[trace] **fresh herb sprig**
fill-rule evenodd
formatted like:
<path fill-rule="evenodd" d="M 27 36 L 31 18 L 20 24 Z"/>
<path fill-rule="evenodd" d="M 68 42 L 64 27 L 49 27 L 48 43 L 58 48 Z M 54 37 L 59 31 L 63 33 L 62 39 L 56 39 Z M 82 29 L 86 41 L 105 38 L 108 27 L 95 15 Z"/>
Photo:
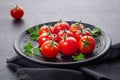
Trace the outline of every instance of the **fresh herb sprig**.
<path fill-rule="evenodd" d="M 30 39 L 35 40 L 37 40 L 39 36 L 39 34 L 38 33 L 40 28 L 39 27 L 39 26 L 34 27 L 36 28 L 28 28 L 27 32 L 29 33 L 30 37 Z"/>
<path fill-rule="evenodd" d="M 97 37 L 100 33 L 100 29 L 97 27 L 92 28 L 94 29 L 86 28 L 87 32 L 88 30 L 92 35 L 93 37 Z"/>
<path fill-rule="evenodd" d="M 34 47 L 32 42 L 28 42 L 24 47 L 24 54 L 28 56 L 35 56 L 33 55 L 38 56 L 40 55 L 40 48 L 36 47 Z"/>
<path fill-rule="evenodd" d="M 39 56 L 40 54 L 40 48 L 36 47 L 37 48 L 33 48 L 33 51 L 35 56 Z"/>
<path fill-rule="evenodd" d="M 76 56 L 72 56 L 73 60 L 78 61 L 85 60 L 85 56 L 81 53 L 80 54 Z"/>

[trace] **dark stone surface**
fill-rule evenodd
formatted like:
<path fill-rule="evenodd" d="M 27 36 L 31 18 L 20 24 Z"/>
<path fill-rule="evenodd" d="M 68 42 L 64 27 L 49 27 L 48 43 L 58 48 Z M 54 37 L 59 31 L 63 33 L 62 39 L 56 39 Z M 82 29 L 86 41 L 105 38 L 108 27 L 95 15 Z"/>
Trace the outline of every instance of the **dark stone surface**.
<path fill-rule="evenodd" d="M 6 66 L 6 62 L 5 64 L 6 59 L 16 55 L 16 54 L 13 48 L 13 41 L 18 34 L 23 30 L 29 27 L 42 23 L 46 22 L 57 21 L 60 19 L 71 21 L 71 20 L 78 21 L 82 20 L 83 22 L 88 23 L 95 25 L 99 27 L 107 33 L 111 37 L 113 45 L 114 44 L 120 42 L 119 32 L 120 30 L 120 8 L 120 1 L 118 0 L 23 0 L 0 0 L 0 80 L 15 80 L 15 76 Z M 20 5 L 24 7 L 25 13 L 24 17 L 20 21 L 16 21 L 10 16 L 9 12 L 10 8 L 14 5 Z M 120 76 L 115 76 L 118 77 Z"/>

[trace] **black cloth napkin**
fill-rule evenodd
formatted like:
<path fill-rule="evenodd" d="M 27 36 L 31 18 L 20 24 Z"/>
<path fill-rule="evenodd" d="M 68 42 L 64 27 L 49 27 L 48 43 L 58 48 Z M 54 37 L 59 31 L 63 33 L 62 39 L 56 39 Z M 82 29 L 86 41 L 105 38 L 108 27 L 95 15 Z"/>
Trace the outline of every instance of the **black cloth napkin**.
<path fill-rule="evenodd" d="M 26 60 L 19 56 L 16 56 L 12 58 L 8 59 L 7 58 L 8 67 L 12 70 L 14 71 L 17 76 L 17 80 L 119 80 L 120 78 L 119 76 L 120 72 L 120 43 L 114 45 L 112 45 L 110 49 L 107 52 L 105 56 L 101 58 L 97 61 L 94 63 L 87 65 L 83 67 L 78 66 L 77 68 L 75 67 L 76 68 L 71 67 L 73 68 L 62 67 L 64 68 L 58 68 L 50 66 L 40 65 L 30 62 Z"/>

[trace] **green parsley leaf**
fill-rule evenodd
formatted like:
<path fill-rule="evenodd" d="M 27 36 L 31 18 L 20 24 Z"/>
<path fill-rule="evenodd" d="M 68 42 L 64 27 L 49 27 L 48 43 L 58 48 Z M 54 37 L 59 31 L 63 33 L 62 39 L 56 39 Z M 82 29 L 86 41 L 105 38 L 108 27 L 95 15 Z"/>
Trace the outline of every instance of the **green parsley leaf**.
<path fill-rule="evenodd" d="M 98 36 L 100 32 L 99 28 L 95 27 L 95 29 L 94 27 L 92 31 L 91 31 L 93 36 Z"/>
<path fill-rule="evenodd" d="M 31 39 L 33 40 L 37 40 L 39 36 L 38 31 L 39 33 L 39 28 L 40 30 L 39 26 L 34 27 L 36 28 L 28 28 L 27 32 L 29 33 Z"/>
<path fill-rule="evenodd" d="M 36 47 L 37 48 L 34 47 L 32 42 L 28 42 L 24 47 L 24 53 L 26 56 L 30 56 L 31 57 L 35 55 L 35 56 L 39 56 L 40 54 L 40 48 Z"/>
<path fill-rule="evenodd" d="M 33 48 L 33 51 L 35 56 L 39 56 L 40 54 L 40 48 L 36 47 L 37 48 Z"/>
<path fill-rule="evenodd" d="M 100 33 L 100 29 L 97 27 L 92 28 L 94 29 L 86 28 L 87 32 L 88 30 L 92 35 L 93 37 L 97 37 Z"/>
<path fill-rule="evenodd" d="M 32 50 L 33 46 L 32 42 L 28 42 L 24 47 L 24 51 L 25 55 L 30 56 L 32 56 Z"/>
<path fill-rule="evenodd" d="M 85 60 L 85 56 L 81 53 L 77 56 L 72 56 L 73 59 L 77 61 Z"/>

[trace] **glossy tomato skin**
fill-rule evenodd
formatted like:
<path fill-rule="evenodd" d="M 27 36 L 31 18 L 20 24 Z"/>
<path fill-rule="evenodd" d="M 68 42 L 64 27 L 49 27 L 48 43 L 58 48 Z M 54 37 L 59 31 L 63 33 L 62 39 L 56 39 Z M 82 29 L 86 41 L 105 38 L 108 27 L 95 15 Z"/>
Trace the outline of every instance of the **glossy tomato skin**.
<path fill-rule="evenodd" d="M 82 38 L 80 37 L 87 36 L 92 36 L 92 35 L 89 31 L 85 30 L 84 29 L 81 33 L 81 31 L 77 31 L 74 36 L 77 40 L 78 41 Z"/>
<path fill-rule="evenodd" d="M 70 31 L 74 34 L 78 31 L 84 28 L 85 27 L 81 24 L 77 23 L 73 23 L 70 27 Z"/>
<path fill-rule="evenodd" d="M 60 27 L 61 25 L 61 30 L 69 30 L 70 27 L 68 23 L 66 22 L 61 22 Z"/>
<path fill-rule="evenodd" d="M 58 42 L 60 42 L 63 38 L 64 40 L 64 36 L 71 37 L 73 37 L 73 34 L 68 30 L 60 30 L 62 31 L 58 32 L 57 37 Z"/>
<path fill-rule="evenodd" d="M 52 40 L 51 41 L 46 41 L 45 43 L 43 43 L 42 47 L 41 47 L 41 51 L 43 56 L 47 58 L 55 58 L 59 52 L 61 50 L 59 49 L 59 44 L 57 42 L 54 42 L 52 43 Z M 52 43 L 52 44 L 51 43 Z"/>
<path fill-rule="evenodd" d="M 57 34 L 61 29 L 60 23 L 56 23 L 54 26 L 53 31 L 54 34 Z"/>
<path fill-rule="evenodd" d="M 84 54 L 89 54 L 93 52 L 96 46 L 96 42 L 94 38 L 90 36 L 83 36 L 81 39 L 81 41 L 80 39 L 78 44 L 80 45 L 78 46 L 81 53 L 82 52 Z M 83 42 L 88 42 L 88 45 L 87 45 Z M 89 47 L 89 48 L 88 49 L 88 47 Z"/>
<path fill-rule="evenodd" d="M 41 47 L 44 42 L 48 40 L 52 40 L 53 36 L 52 34 L 44 33 L 40 35 L 38 39 L 39 47 Z"/>
<path fill-rule="evenodd" d="M 76 52 L 78 48 L 77 41 L 74 37 L 68 37 L 64 40 L 61 40 L 60 43 L 60 49 L 62 54 L 67 56 L 71 56 L 72 55 Z"/>
<path fill-rule="evenodd" d="M 47 32 L 51 32 L 51 28 L 46 25 L 42 26 L 39 30 L 39 35 L 40 35 Z"/>
<path fill-rule="evenodd" d="M 18 6 L 16 6 L 12 8 L 11 7 L 10 13 L 13 18 L 17 19 L 21 19 L 23 17 L 24 13 L 24 9 L 22 7 L 17 5 Z"/>
<path fill-rule="evenodd" d="M 53 29 L 53 33 L 56 34 L 61 30 L 69 30 L 70 27 L 68 23 L 66 22 L 60 22 L 62 23 L 57 23 L 55 24 Z"/>

